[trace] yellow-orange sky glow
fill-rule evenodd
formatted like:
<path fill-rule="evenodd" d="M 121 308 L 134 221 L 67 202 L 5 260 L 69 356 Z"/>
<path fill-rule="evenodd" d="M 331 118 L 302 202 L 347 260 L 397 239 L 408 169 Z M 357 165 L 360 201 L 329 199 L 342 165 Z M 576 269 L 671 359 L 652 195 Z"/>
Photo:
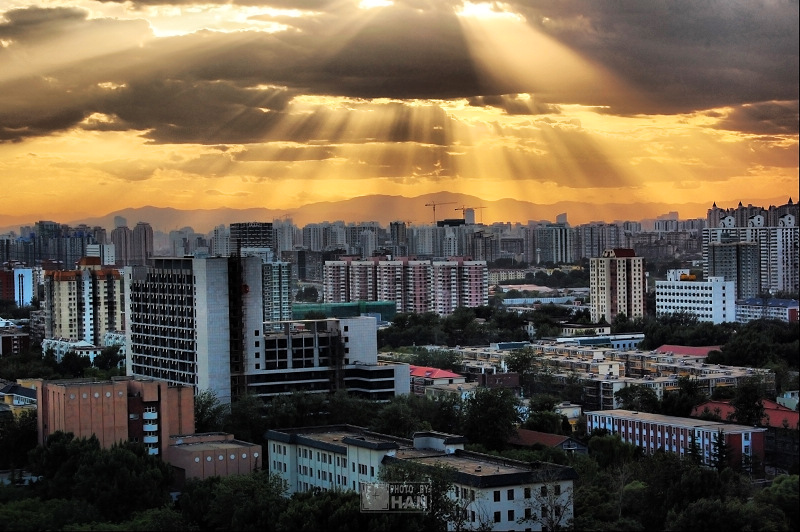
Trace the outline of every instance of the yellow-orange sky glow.
<path fill-rule="evenodd" d="M 798 195 L 798 2 L 734 1 L 724 3 L 578 0 L 467 2 L 452 0 L 224 0 L 196 3 L 179 0 L 0 2 L 0 226 L 43 219 L 66 221 L 144 205 L 209 210 L 217 207 L 290 209 L 310 203 L 377 194 L 412 196 L 445 191 L 465 193 L 490 201 L 511 197 L 542 205 L 568 201 L 593 205 L 610 222 L 617 213 L 601 211 L 604 204 L 661 203 L 685 217 L 702 217 L 711 204 L 781 204 Z M 484 222 L 503 221 L 502 213 L 488 213 Z M 570 212 L 570 222 L 583 223 L 580 212 Z"/>

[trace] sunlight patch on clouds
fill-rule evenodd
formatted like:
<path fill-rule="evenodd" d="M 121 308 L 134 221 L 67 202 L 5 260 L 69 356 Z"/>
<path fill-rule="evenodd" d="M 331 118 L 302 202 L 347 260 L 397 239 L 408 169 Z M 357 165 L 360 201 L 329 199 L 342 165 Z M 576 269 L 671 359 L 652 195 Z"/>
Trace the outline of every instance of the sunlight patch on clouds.
<path fill-rule="evenodd" d="M 167 37 L 184 35 L 203 30 L 211 30 L 224 33 L 248 30 L 256 30 L 269 33 L 284 31 L 290 26 L 270 19 L 274 17 L 298 17 L 303 16 L 303 12 L 299 10 L 284 10 L 265 7 L 210 4 L 197 4 L 199 5 L 149 6 L 142 10 L 148 20 L 154 34 L 158 37 Z"/>
<path fill-rule="evenodd" d="M 394 5 L 394 2 L 390 0 L 361 0 L 358 7 L 361 9 L 370 9 L 384 7 L 388 7 Z"/>
<path fill-rule="evenodd" d="M 501 2 L 472 2 L 466 1 L 456 13 L 459 17 L 481 19 L 485 20 L 490 19 L 504 19 L 524 22 L 525 18 L 520 14 L 513 12 L 508 4 Z"/>

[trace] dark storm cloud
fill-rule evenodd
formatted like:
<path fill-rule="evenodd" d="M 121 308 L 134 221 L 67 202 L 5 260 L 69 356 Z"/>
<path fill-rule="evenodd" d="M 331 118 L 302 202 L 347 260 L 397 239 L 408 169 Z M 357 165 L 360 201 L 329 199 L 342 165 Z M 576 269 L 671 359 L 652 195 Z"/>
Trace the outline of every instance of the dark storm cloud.
<path fill-rule="evenodd" d="M 648 114 L 686 112 L 724 106 L 773 100 L 796 100 L 798 93 L 798 5 L 797 1 L 735 0 L 720 2 L 697 2 L 693 0 L 666 2 L 630 0 L 544 0 L 533 2 L 515 2 L 511 1 L 527 16 L 529 23 L 557 39 L 582 55 L 609 69 L 639 90 L 650 102 L 644 107 L 629 107 L 624 100 L 609 101 L 611 113 Z"/>
<path fill-rule="evenodd" d="M 130 128 L 143 131 L 153 142 L 246 143 L 271 138 L 277 124 L 286 124 L 288 104 L 297 93 L 361 98 L 430 99 L 469 98 L 472 105 L 496 106 L 511 114 L 554 113 L 562 102 L 601 106 L 609 113 L 650 114 L 685 112 L 730 106 L 738 108 L 719 127 L 746 127 L 765 134 L 796 133 L 798 81 L 798 2 L 673 2 L 561 0 L 513 3 L 530 25 L 610 71 L 638 92 L 638 96 L 584 86 L 566 87 L 557 94 L 538 94 L 521 81 L 493 81 L 476 66 L 451 3 L 408 0 L 364 14 L 355 10 L 356 3 L 273 0 L 248 4 L 309 9 L 314 16 L 278 19 L 293 26 L 288 31 L 270 34 L 253 31 L 229 33 L 203 31 L 184 36 L 156 39 L 144 22 L 88 18 L 88 13 L 73 8 L 30 8 L 5 12 L 0 35 L 8 44 L 0 49 L 0 63 L 22 67 L 28 54 L 64 51 L 69 44 L 68 37 L 78 40 L 84 53 L 75 55 L 65 67 L 42 62 L 37 71 L 13 78 L 0 76 L 0 141 L 24 139 L 76 126 L 96 112 L 105 114 L 108 120 L 87 122 L 86 128 Z M 409 121 L 415 116 L 401 103 L 384 141 L 415 140 Z M 327 117 L 315 112 L 278 139 L 303 142 L 315 139 L 315 130 Z M 501 95 L 532 92 L 535 104 Z M 773 101 L 794 101 L 794 107 L 762 104 Z M 115 90 L 103 90 L 101 84 L 114 84 Z"/>
<path fill-rule="evenodd" d="M 800 114 L 798 110 L 798 100 L 786 102 L 768 102 L 738 106 L 714 127 L 721 129 L 739 131 L 759 135 L 772 135 L 776 134 L 797 135 L 799 131 Z"/>

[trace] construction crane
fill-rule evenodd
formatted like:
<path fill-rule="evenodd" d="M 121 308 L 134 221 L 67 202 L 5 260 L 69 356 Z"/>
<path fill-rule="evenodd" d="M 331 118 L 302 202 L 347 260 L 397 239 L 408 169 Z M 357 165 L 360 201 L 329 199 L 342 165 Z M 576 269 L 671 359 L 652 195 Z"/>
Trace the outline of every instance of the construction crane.
<path fill-rule="evenodd" d="M 431 202 L 424 205 L 427 206 L 431 206 L 433 209 L 433 220 L 434 226 L 436 223 L 436 206 L 439 205 L 453 204 L 457 202 Z"/>
<path fill-rule="evenodd" d="M 462 218 L 466 219 L 465 215 L 465 211 L 469 209 L 475 210 L 476 209 L 482 209 L 487 208 L 482 206 L 480 207 L 473 207 L 461 206 L 463 207 L 458 207 L 454 209 L 456 210 L 460 210 L 462 213 Z"/>

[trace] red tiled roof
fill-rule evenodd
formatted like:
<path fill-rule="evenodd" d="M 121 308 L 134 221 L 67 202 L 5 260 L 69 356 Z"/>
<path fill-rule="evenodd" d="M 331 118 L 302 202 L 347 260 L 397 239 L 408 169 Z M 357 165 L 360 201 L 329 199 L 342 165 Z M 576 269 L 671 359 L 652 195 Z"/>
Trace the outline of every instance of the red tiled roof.
<path fill-rule="evenodd" d="M 762 399 L 765 412 L 765 416 L 762 420 L 762 425 L 775 428 L 782 428 L 784 419 L 787 421 L 789 428 L 796 429 L 800 420 L 800 412 L 792 410 L 771 400 L 766 399 Z M 694 407 L 691 417 L 699 417 L 707 406 L 710 412 L 715 413 L 719 410 L 718 414 L 723 421 L 727 421 L 729 416 L 733 414 L 734 408 L 729 401 L 717 401 L 711 400 Z"/>
<path fill-rule="evenodd" d="M 458 378 L 463 376 L 446 370 L 436 368 L 410 365 L 410 373 L 411 377 L 426 377 L 435 379 L 444 378 Z"/>
<path fill-rule="evenodd" d="M 666 344 L 656 349 L 656 353 L 672 353 L 682 355 L 705 357 L 712 351 L 720 351 L 722 346 L 687 346 Z"/>
<path fill-rule="evenodd" d="M 539 443 L 549 447 L 554 447 L 563 443 L 569 436 L 552 434 L 524 429 L 517 429 L 517 434 L 509 439 L 509 443 L 515 445 L 520 445 L 531 446 L 537 443 Z"/>

